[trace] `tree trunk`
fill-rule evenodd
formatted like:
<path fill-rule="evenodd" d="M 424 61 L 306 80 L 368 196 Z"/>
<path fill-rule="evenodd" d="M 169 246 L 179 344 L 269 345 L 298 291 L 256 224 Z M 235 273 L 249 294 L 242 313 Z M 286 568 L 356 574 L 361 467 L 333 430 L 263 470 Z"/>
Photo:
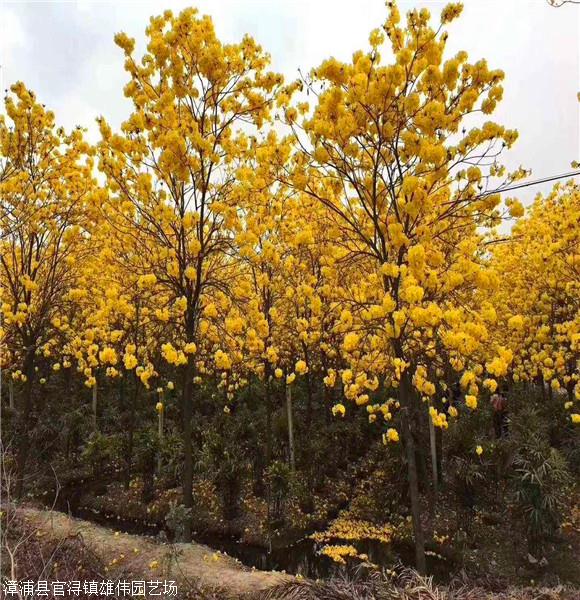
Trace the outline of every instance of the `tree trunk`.
<path fill-rule="evenodd" d="M 9 382 L 9 406 L 12 411 L 13 411 L 15 407 L 14 402 L 14 381 L 10 375 Z"/>
<path fill-rule="evenodd" d="M 575 387 L 574 380 L 571 380 L 567 385 L 566 389 L 568 396 L 568 400 L 573 403 L 575 399 L 574 388 Z"/>
<path fill-rule="evenodd" d="M 414 416 L 410 426 L 414 436 L 416 461 L 419 486 L 419 492 L 422 493 L 428 487 L 431 476 L 428 463 L 430 452 L 429 448 L 430 444 L 428 430 L 428 423 L 425 419 L 424 411 L 418 412 L 416 406 L 413 406 Z"/>
<path fill-rule="evenodd" d="M 95 382 L 92 388 L 92 424 L 94 432 L 98 431 L 97 414 L 98 389 L 98 388 L 95 376 Z"/>
<path fill-rule="evenodd" d="M 165 407 L 164 402 L 163 391 L 159 391 L 159 402 L 161 402 L 162 406 L 161 410 L 158 411 L 158 439 L 159 445 L 157 459 L 157 473 L 160 478 L 162 471 L 162 449 L 164 433 L 164 419 Z"/>
<path fill-rule="evenodd" d="M 183 456 L 183 476 L 182 485 L 183 503 L 186 509 L 192 510 L 193 506 L 193 454 L 192 431 L 193 407 L 193 396 L 194 358 L 188 355 L 188 362 L 184 365 L 183 372 L 184 378 L 182 390 L 181 409 L 182 414 Z M 192 538 L 191 525 L 191 518 L 186 518 L 183 528 L 184 542 L 191 542 Z"/>
<path fill-rule="evenodd" d="M 125 458 L 126 468 L 125 482 L 127 489 L 130 483 L 133 465 L 134 442 L 135 420 L 136 407 L 138 402 L 140 380 L 138 376 L 135 367 L 132 372 L 133 376 L 134 389 L 129 402 L 129 411 L 127 427 L 128 440 L 127 443 L 127 449 Z M 140 318 L 141 312 L 140 299 L 137 297 L 133 336 L 133 343 L 135 347 L 135 355 L 137 358 L 139 354 L 140 332 Z"/>
<path fill-rule="evenodd" d="M 310 442 L 309 433 L 313 417 L 313 392 L 312 388 L 310 359 L 307 344 L 302 341 L 302 347 L 305 361 L 308 366 L 308 371 L 305 376 L 307 388 L 306 405 L 306 412 L 304 426 L 306 434 L 303 441 L 304 446 L 304 453 L 308 456 L 308 448 L 306 445 Z"/>
<path fill-rule="evenodd" d="M 272 458 L 272 416 L 271 395 L 270 382 L 268 374 L 268 368 L 266 365 L 266 380 L 265 393 L 266 415 L 266 470 L 270 466 Z M 265 483 L 267 507 L 267 535 L 268 551 L 271 552 L 272 548 L 271 530 L 272 512 L 272 498 L 270 477 L 267 477 Z M 260 481 L 264 482 L 263 471 L 261 469 L 260 477 Z"/>
<path fill-rule="evenodd" d="M 29 436 L 32 401 L 33 383 L 35 372 L 35 346 L 31 345 L 27 349 L 24 366 L 24 371 L 26 378 L 21 406 L 19 408 L 19 421 L 17 441 L 17 471 L 15 495 L 17 499 L 21 499 L 24 489 L 24 482 L 26 466 L 29 450 Z"/>
<path fill-rule="evenodd" d="M 75 397 L 71 393 L 71 368 L 64 369 L 64 388 L 65 396 L 68 401 L 72 401 L 73 397 Z M 72 426 L 70 422 L 69 423 L 66 430 L 65 455 L 65 460 L 68 462 L 70 459 L 71 448 L 73 439 L 72 431 Z"/>
<path fill-rule="evenodd" d="M 286 404 L 287 410 L 288 432 L 289 456 L 290 466 L 293 473 L 295 470 L 295 456 L 294 439 L 293 420 L 292 397 L 292 389 L 290 385 L 286 385 Z"/>
<path fill-rule="evenodd" d="M 547 399 L 546 394 L 545 383 L 541 374 L 538 377 L 538 385 L 539 385 L 541 389 L 542 399 L 545 403 Z"/>
<path fill-rule="evenodd" d="M 426 565 L 424 535 L 421 520 L 421 513 L 416 458 L 416 451 L 412 428 L 414 408 L 414 403 L 407 372 L 405 371 L 401 377 L 399 393 L 401 406 L 403 407 L 402 415 L 404 444 L 406 453 L 407 463 L 409 490 L 415 545 L 416 567 L 418 572 L 424 574 L 426 571 Z"/>
<path fill-rule="evenodd" d="M 331 414 L 332 416 L 330 402 L 331 404 L 331 396 L 330 389 L 326 385 L 322 379 L 320 386 L 322 386 L 323 396 L 323 409 L 325 417 L 325 422 L 327 426 L 332 422 Z"/>
<path fill-rule="evenodd" d="M 265 397 L 266 419 L 266 458 L 265 456 L 266 467 L 270 466 L 272 458 L 272 413 L 271 390 L 270 374 L 268 366 L 266 366 L 265 373 L 265 377 L 266 377 L 264 393 Z"/>
<path fill-rule="evenodd" d="M 134 444 L 134 438 L 136 415 L 136 409 L 139 401 L 140 385 L 140 381 L 134 369 L 133 372 L 134 389 L 130 399 L 129 412 L 127 427 L 128 436 L 127 453 L 125 458 L 126 466 L 126 479 L 127 483 L 130 482 L 133 464 Z"/>
<path fill-rule="evenodd" d="M 435 431 L 436 442 L 437 456 L 438 482 L 440 487 L 444 487 L 443 457 L 443 433 L 440 428 Z"/>
<path fill-rule="evenodd" d="M 429 414 L 429 430 L 430 444 L 431 462 L 432 472 L 433 490 L 435 495 L 437 494 L 439 481 L 438 478 L 438 462 L 437 458 L 436 437 L 435 428 L 431 417 Z"/>
<path fill-rule="evenodd" d="M 125 436 L 124 451 L 123 459 L 125 464 L 124 471 L 123 482 L 126 489 L 129 489 L 131 474 L 131 459 L 129 455 L 129 446 L 130 442 L 129 437 L 129 414 L 127 401 L 126 376 L 125 372 L 122 372 L 119 382 L 119 388 L 118 392 L 119 402 L 120 425 Z"/>
<path fill-rule="evenodd" d="M 314 404 L 313 399 L 313 392 L 312 387 L 311 374 L 310 370 L 306 373 L 307 395 L 306 418 L 305 429 L 307 433 L 309 432 L 312 424 L 313 416 L 313 408 Z M 308 435 L 303 439 L 308 442 L 310 439 Z M 309 450 L 305 449 L 303 450 L 306 452 Z"/>

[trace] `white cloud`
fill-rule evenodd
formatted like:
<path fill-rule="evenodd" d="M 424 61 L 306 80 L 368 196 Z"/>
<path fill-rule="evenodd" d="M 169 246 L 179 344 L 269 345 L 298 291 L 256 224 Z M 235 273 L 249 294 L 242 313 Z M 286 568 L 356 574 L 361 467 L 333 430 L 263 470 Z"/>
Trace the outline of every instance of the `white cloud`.
<path fill-rule="evenodd" d="M 0 4 L 0 84 L 3 90 L 14 77 L 9 66 L 17 64 L 17 51 L 26 45 L 26 36 L 18 15 L 14 10 L 10 10 L 7 5 Z"/>
<path fill-rule="evenodd" d="M 567 171 L 571 161 L 580 157 L 579 113 L 576 93 L 580 88 L 580 7 L 570 5 L 559 9 L 550 8 L 545 0 L 466 0 L 463 17 L 449 27 L 449 53 L 465 48 L 473 60 L 486 56 L 491 67 L 504 69 L 506 73 L 504 100 L 492 118 L 520 131 L 520 139 L 507 157 L 508 166 L 533 168 L 536 177 Z M 145 42 L 144 32 L 149 16 L 168 8 L 177 11 L 192 3 L 185 0 L 133 0 L 32 3 L 24 1 L 2 5 L 0 39 L 5 86 L 16 79 L 24 80 L 68 127 L 81 122 L 96 136 L 93 120 L 97 114 L 103 114 L 117 127 L 131 108 L 121 92 L 126 79 L 122 53 L 113 43 L 113 33 L 122 30 L 137 38 L 140 50 Z M 287 78 L 295 78 L 299 67 L 306 72 L 331 54 L 347 61 L 355 49 L 366 47 L 369 30 L 382 24 L 386 14 L 384 0 L 252 0 L 194 0 L 201 13 L 212 14 L 218 35 L 226 41 L 235 41 L 245 33 L 253 35 L 272 56 L 274 68 L 283 72 Z M 415 6 L 428 6 L 436 18 L 445 1 L 399 1 L 402 13 Z M 539 188 L 529 188 L 519 194 L 528 201 L 538 189 L 549 190 L 549 184 Z"/>

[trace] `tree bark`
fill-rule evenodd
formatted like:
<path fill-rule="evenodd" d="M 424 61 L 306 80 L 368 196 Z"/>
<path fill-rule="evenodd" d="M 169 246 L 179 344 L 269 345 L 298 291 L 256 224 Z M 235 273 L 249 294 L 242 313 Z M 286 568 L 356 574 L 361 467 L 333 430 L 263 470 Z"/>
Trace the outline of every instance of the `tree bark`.
<path fill-rule="evenodd" d="M 310 366 L 310 360 L 308 348 L 305 342 L 302 342 L 302 348 L 305 361 L 308 366 L 308 370 L 305 376 L 307 389 L 305 417 L 304 426 L 306 434 L 303 441 L 307 445 L 309 441 L 309 433 L 313 417 L 313 395 Z M 306 447 L 304 449 L 305 453 L 309 453 Z"/>
<path fill-rule="evenodd" d="M 158 412 L 158 441 L 159 443 L 157 459 L 157 473 L 160 478 L 162 471 L 162 449 L 164 433 L 164 417 L 165 409 L 163 391 L 159 391 L 159 400 L 162 404 L 162 408 Z"/>
<path fill-rule="evenodd" d="M 410 501 L 414 535 L 415 546 L 416 568 L 418 572 L 422 574 L 426 572 L 426 565 L 424 535 L 421 520 L 421 512 L 417 471 L 416 456 L 416 451 L 412 428 L 414 408 L 413 397 L 407 372 L 405 371 L 402 375 L 399 389 L 400 401 L 402 408 L 403 435 L 406 454 Z"/>
<path fill-rule="evenodd" d="M 138 403 L 140 388 L 139 389 L 140 381 L 135 368 L 133 370 L 133 377 L 134 389 L 130 399 L 128 423 L 127 426 L 128 438 L 126 460 L 126 485 L 128 486 L 130 482 L 133 462 L 134 442 L 135 419 L 136 407 Z M 136 303 L 135 324 L 133 335 L 133 341 L 135 348 L 135 356 L 139 355 L 139 344 L 140 340 L 139 333 L 140 316 L 141 312 L 140 299 L 138 298 Z"/>
<path fill-rule="evenodd" d="M 192 510 L 193 506 L 193 453 L 192 430 L 193 408 L 193 396 L 194 358 L 188 355 L 188 360 L 183 369 L 183 374 L 184 378 L 183 382 L 181 404 L 183 436 L 183 476 L 182 485 L 183 503 L 186 509 Z M 192 542 L 191 519 L 187 518 L 184 523 L 183 530 L 184 542 Z"/>
<path fill-rule="evenodd" d="M 293 419 L 292 396 L 292 389 L 290 385 L 286 385 L 286 404 L 287 410 L 288 432 L 289 456 L 290 466 L 293 473 L 295 470 L 295 455 L 294 440 Z"/>
<path fill-rule="evenodd" d="M 307 433 L 309 432 L 312 424 L 313 416 L 313 408 L 314 404 L 313 399 L 313 394 L 311 376 L 310 370 L 306 373 L 307 395 L 306 418 L 305 429 Z M 308 434 L 305 438 L 306 441 L 309 441 L 309 437 Z M 307 451 L 307 449 L 304 450 Z"/>
<path fill-rule="evenodd" d="M 266 451 L 265 466 L 268 470 L 272 460 L 272 413 L 271 390 L 270 374 L 269 363 L 265 363 L 265 376 L 266 378 L 264 391 L 265 397 L 266 419 Z M 272 515 L 272 498 L 270 477 L 266 477 L 265 486 L 267 506 L 267 514 L 266 533 L 269 552 L 272 550 L 271 527 Z M 264 481 L 264 470 L 260 469 L 260 476 L 261 482 Z"/>
<path fill-rule="evenodd" d="M 573 380 L 571 380 L 567 385 L 566 389 L 567 391 L 568 399 L 570 402 L 574 402 L 575 397 L 574 390 L 575 385 Z"/>
<path fill-rule="evenodd" d="M 95 376 L 95 382 L 92 388 L 92 424 L 94 432 L 98 431 L 97 414 L 98 390 L 97 382 Z"/>
<path fill-rule="evenodd" d="M 35 371 L 35 345 L 30 345 L 27 349 L 24 366 L 24 372 L 26 376 L 22 404 L 19 408 L 19 421 L 17 441 L 17 471 L 15 495 L 16 499 L 21 499 L 24 489 L 24 483 L 26 466 L 29 450 L 29 436 L 32 401 L 33 386 Z"/>
<path fill-rule="evenodd" d="M 331 394 L 330 389 L 326 385 L 323 380 L 324 375 L 320 384 L 322 386 L 323 400 L 322 402 L 323 406 L 324 416 L 326 425 L 330 424 L 332 420 L 331 415 L 331 406 L 330 408 Z M 326 367 L 324 371 L 326 372 Z"/>
<path fill-rule="evenodd" d="M 134 445 L 134 437 L 136 414 L 136 409 L 138 404 L 140 391 L 140 381 L 134 369 L 133 372 L 133 377 L 134 387 L 129 406 L 129 414 L 127 427 L 128 435 L 127 453 L 126 458 L 127 482 L 130 481 L 133 463 Z"/>
<path fill-rule="evenodd" d="M 437 429 L 435 432 L 436 441 L 437 457 L 438 481 L 440 488 L 443 488 L 445 484 L 444 482 L 443 461 L 443 433 L 441 429 Z"/>
<path fill-rule="evenodd" d="M 120 421 L 122 429 L 125 435 L 124 456 L 124 461 L 125 465 L 124 470 L 124 485 L 127 490 L 129 487 L 131 476 L 131 459 L 129 445 L 130 447 L 129 418 L 129 414 L 127 402 L 126 375 L 123 371 L 119 380 L 119 388 L 118 392 L 119 402 L 119 410 L 121 417 Z"/>
<path fill-rule="evenodd" d="M 271 391 L 270 370 L 266 364 L 265 373 L 266 382 L 265 383 L 264 394 L 266 413 L 266 457 L 265 459 L 266 467 L 270 466 L 272 458 L 272 412 Z"/>
<path fill-rule="evenodd" d="M 14 402 L 14 382 L 11 376 L 10 375 L 9 382 L 9 406 L 12 411 L 15 407 Z"/>
<path fill-rule="evenodd" d="M 542 399 L 545 403 L 547 399 L 546 393 L 545 384 L 545 383 L 541 374 L 538 377 L 538 385 L 539 385 L 541 389 Z"/>
<path fill-rule="evenodd" d="M 431 463 L 432 471 L 433 489 L 435 496 L 438 491 L 439 480 L 438 475 L 438 462 L 437 458 L 436 437 L 435 428 L 431 417 L 429 414 L 429 431 L 430 443 Z"/>

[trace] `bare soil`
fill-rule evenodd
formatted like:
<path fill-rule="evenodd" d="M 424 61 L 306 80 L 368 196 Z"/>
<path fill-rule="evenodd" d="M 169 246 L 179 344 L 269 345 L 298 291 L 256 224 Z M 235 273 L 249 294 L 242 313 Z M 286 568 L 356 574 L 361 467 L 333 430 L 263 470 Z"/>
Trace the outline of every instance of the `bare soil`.
<path fill-rule="evenodd" d="M 156 579 L 175 580 L 178 587 L 194 585 L 209 589 L 215 589 L 232 596 L 254 593 L 293 580 L 292 576 L 277 572 L 267 572 L 249 569 L 235 559 L 199 543 L 183 544 L 168 544 L 151 537 L 139 536 L 112 531 L 89 522 L 70 517 L 60 512 L 43 510 L 30 507 L 23 507 L 17 510 L 28 524 L 36 530 L 38 536 L 48 536 L 55 539 L 80 536 L 84 541 L 106 565 L 102 574 L 105 579 L 124 577 L 140 578 L 145 580 Z"/>

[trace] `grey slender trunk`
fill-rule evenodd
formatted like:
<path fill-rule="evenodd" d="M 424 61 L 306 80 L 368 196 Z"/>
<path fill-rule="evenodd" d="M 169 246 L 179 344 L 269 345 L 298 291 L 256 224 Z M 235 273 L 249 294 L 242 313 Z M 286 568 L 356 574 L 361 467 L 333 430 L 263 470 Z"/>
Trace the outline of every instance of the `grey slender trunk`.
<path fill-rule="evenodd" d="M 295 456 L 294 439 L 293 420 L 292 397 L 291 386 L 287 384 L 286 391 L 286 406 L 287 410 L 288 430 L 289 456 L 291 470 L 294 472 L 295 470 Z"/>
<path fill-rule="evenodd" d="M 424 574 L 426 570 L 426 563 L 424 533 L 421 521 L 421 512 L 416 457 L 415 441 L 413 436 L 414 412 L 414 400 L 407 371 L 402 374 L 399 390 L 401 404 L 404 408 L 402 412 L 403 438 L 406 453 L 410 503 L 415 546 L 416 568 L 418 572 Z"/>
<path fill-rule="evenodd" d="M 165 408 L 164 405 L 158 413 L 158 435 L 159 445 L 157 463 L 157 468 L 158 476 L 160 476 L 162 471 L 162 448 L 164 433 L 164 416 Z M 159 401 L 163 404 L 163 392 L 159 392 Z"/>
<path fill-rule="evenodd" d="M 128 440 L 126 456 L 126 467 L 127 471 L 126 478 L 126 482 L 127 488 L 130 483 L 133 459 L 135 422 L 136 418 L 136 411 L 137 407 L 140 402 L 140 381 L 134 368 L 133 375 L 134 389 L 130 399 L 128 431 Z M 139 327 L 140 319 L 140 299 L 137 298 L 135 318 L 135 325 L 133 342 L 135 346 L 135 356 L 138 356 L 140 347 Z"/>
<path fill-rule="evenodd" d="M 432 469 L 433 489 L 435 494 L 437 494 L 439 481 L 438 472 L 437 452 L 436 443 L 436 434 L 433 422 L 431 417 L 429 414 L 429 433 L 430 441 L 431 463 Z"/>
<path fill-rule="evenodd" d="M 193 380 L 195 370 L 193 357 L 189 356 L 187 364 L 183 368 L 183 388 L 181 402 L 183 446 L 183 474 L 182 485 L 183 503 L 186 509 L 192 509 L 194 504 L 193 499 L 193 443 L 192 437 L 193 431 L 192 423 L 193 419 L 193 403 L 194 399 Z M 186 518 L 183 529 L 183 541 L 187 543 L 192 541 L 191 518 Z"/>
<path fill-rule="evenodd" d="M 32 406 L 32 397 L 35 372 L 35 345 L 30 345 L 27 349 L 24 366 L 24 370 L 26 377 L 26 381 L 24 387 L 24 395 L 19 407 L 18 424 L 17 451 L 17 473 L 15 495 L 17 499 L 21 499 L 24 491 L 24 485 L 26 466 L 30 447 L 29 438 L 29 432 L 31 428 Z"/>
<path fill-rule="evenodd" d="M 98 391 L 97 387 L 97 383 L 95 380 L 95 384 L 92 388 L 92 422 L 93 428 L 96 432 L 98 430 L 97 415 Z"/>
<path fill-rule="evenodd" d="M 268 368 L 266 370 L 266 380 L 264 390 L 265 397 L 266 417 L 266 468 L 269 468 L 272 458 L 272 413 L 271 390 L 271 385 Z"/>
<path fill-rule="evenodd" d="M 11 376 L 9 379 L 9 406 L 12 411 L 15 407 L 14 402 L 14 382 Z"/>
<path fill-rule="evenodd" d="M 439 487 L 443 487 L 444 483 L 443 458 L 443 433 L 441 429 L 435 430 L 435 435 L 437 455 L 438 482 Z"/>

